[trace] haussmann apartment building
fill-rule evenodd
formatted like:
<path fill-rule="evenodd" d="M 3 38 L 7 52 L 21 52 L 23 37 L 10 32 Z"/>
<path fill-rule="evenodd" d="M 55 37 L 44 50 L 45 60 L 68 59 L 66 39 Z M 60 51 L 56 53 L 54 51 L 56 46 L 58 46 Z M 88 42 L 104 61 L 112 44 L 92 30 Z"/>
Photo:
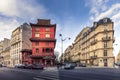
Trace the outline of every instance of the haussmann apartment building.
<path fill-rule="evenodd" d="M 10 67 L 10 39 L 4 38 L 4 40 L 0 41 L 0 64 L 2 64 L 4 66 Z"/>
<path fill-rule="evenodd" d="M 91 66 L 108 67 L 113 67 L 114 62 L 115 60 L 113 55 L 113 51 L 114 35 L 114 24 L 110 18 L 103 18 L 102 20 L 101 18 L 98 22 L 94 22 L 93 25 L 93 27 L 87 27 L 82 30 L 76 37 L 76 39 L 75 39 L 73 44 L 67 48 L 64 55 L 66 59 L 64 60 L 67 60 L 71 62 L 86 63 L 86 64 Z"/>
<path fill-rule="evenodd" d="M 11 45 L 10 54 L 11 61 L 10 62 L 10 63 L 13 68 L 16 64 L 22 64 L 23 60 L 22 59 L 22 52 L 21 51 L 25 49 L 31 49 L 31 43 L 29 39 L 31 38 L 31 28 L 29 24 L 25 23 L 24 24 L 18 27 L 14 30 L 12 32 L 10 44 Z"/>

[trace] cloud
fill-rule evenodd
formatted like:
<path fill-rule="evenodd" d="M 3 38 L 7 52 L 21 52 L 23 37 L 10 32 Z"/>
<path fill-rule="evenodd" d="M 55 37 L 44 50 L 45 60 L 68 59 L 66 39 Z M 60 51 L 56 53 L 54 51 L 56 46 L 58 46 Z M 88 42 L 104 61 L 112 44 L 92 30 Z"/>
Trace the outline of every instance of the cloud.
<path fill-rule="evenodd" d="M 1 39 L 5 37 L 10 38 L 10 37 L 12 30 L 13 30 L 17 27 L 19 27 L 22 23 L 27 22 L 32 22 L 36 20 L 40 17 L 44 17 L 46 15 L 47 11 L 47 9 L 42 5 L 37 3 L 36 0 L 1 0 L 0 3 L 0 39 Z"/>
<path fill-rule="evenodd" d="M 40 4 L 38 6 L 38 3 L 34 1 L 30 0 L 32 1 L 28 0 L 1 0 L 0 5 L 0 12 L 2 15 L 14 17 L 22 17 L 22 18 L 26 17 L 24 18 L 28 17 L 26 18 L 31 17 L 35 17 L 39 15 L 42 15 L 43 17 L 43 15 L 46 11 L 46 9 L 44 8 L 45 7 Z"/>
<path fill-rule="evenodd" d="M 105 17 L 112 17 L 110 18 L 115 19 L 119 17 L 120 17 L 120 14 L 117 13 L 120 12 L 120 3 L 116 4 L 115 4 L 110 7 L 112 8 L 110 8 L 104 12 L 100 13 L 100 15 L 95 19 L 98 20 Z"/>
<path fill-rule="evenodd" d="M 84 1 L 87 3 L 85 5 L 88 7 L 90 7 L 90 16 L 91 14 L 90 20 L 93 20 L 91 21 L 95 20 L 96 16 L 99 16 L 100 12 L 106 11 L 108 8 L 106 5 L 109 1 L 110 0 L 92 0 L 88 2 L 88 0 Z"/>
<path fill-rule="evenodd" d="M 7 19 L 7 21 L 0 22 L 0 40 L 2 40 L 4 38 L 10 38 L 11 34 L 11 33 L 14 29 L 20 25 L 21 24 L 17 21 L 15 20 L 17 19 Z M 1 21 L 1 20 L 0 19 L 0 21 Z"/>

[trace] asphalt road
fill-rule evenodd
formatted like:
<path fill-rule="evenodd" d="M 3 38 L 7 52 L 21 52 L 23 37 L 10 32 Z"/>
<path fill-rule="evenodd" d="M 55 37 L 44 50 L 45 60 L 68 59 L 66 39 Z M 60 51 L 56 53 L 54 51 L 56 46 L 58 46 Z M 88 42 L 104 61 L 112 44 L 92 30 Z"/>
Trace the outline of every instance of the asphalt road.
<path fill-rule="evenodd" d="M 120 80 L 120 69 L 116 68 L 118 69 L 114 68 L 78 68 L 71 70 L 66 70 L 62 69 L 58 70 L 55 68 L 47 68 L 44 70 L 38 70 L 22 69 L 6 68 L 0 68 L 0 80 Z"/>

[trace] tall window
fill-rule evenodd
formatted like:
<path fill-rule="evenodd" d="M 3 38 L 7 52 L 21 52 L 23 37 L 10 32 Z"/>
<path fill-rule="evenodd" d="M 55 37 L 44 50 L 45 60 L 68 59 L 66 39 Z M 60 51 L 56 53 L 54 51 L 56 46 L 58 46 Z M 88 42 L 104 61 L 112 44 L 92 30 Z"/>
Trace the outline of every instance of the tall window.
<path fill-rule="evenodd" d="M 39 33 L 35 33 L 35 37 L 39 37 L 40 36 Z"/>
<path fill-rule="evenodd" d="M 46 28 L 46 31 L 50 31 L 50 28 Z"/>
<path fill-rule="evenodd" d="M 104 42 L 104 48 L 107 48 L 107 42 Z"/>
<path fill-rule="evenodd" d="M 107 56 L 107 50 L 104 50 L 104 56 Z"/>
<path fill-rule="evenodd" d="M 104 31 L 107 31 L 107 25 L 104 25 Z"/>
<path fill-rule="evenodd" d="M 39 46 L 39 42 L 35 42 L 36 46 Z"/>
<path fill-rule="evenodd" d="M 50 34 L 46 34 L 46 36 L 45 34 L 46 38 L 50 38 Z"/>
<path fill-rule="evenodd" d="M 36 49 L 36 54 L 38 54 L 39 53 L 39 49 L 37 47 Z"/>
<path fill-rule="evenodd" d="M 42 51 L 44 54 L 45 51 L 43 47 Z"/>

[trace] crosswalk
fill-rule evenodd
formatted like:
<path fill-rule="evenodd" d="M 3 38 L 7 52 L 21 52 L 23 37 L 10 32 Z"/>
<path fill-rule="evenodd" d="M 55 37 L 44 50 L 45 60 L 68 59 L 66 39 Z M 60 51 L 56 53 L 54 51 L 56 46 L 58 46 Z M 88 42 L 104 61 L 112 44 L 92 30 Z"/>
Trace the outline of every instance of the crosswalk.
<path fill-rule="evenodd" d="M 114 69 L 110 68 L 112 69 L 104 68 L 81 68 L 77 69 L 69 70 L 59 69 L 61 70 L 55 69 L 47 69 L 42 72 L 41 73 L 40 75 L 34 78 L 34 80 L 61 80 L 61 76 L 62 77 L 66 78 L 64 77 L 68 78 L 71 80 L 73 79 L 71 79 L 69 78 L 76 78 L 74 79 L 79 80 L 79 77 L 80 76 L 74 77 L 76 76 L 68 76 L 71 75 L 74 73 L 77 74 L 81 73 L 82 74 L 86 73 L 89 74 L 93 73 L 91 74 L 102 75 L 100 74 L 104 75 L 108 75 L 109 72 L 110 76 L 112 73 L 112 76 L 116 76 L 116 74 L 120 74 L 120 70 L 118 69 L 116 69 L 112 68 Z M 83 79 L 87 77 L 85 77 L 80 77 L 80 79 L 81 79 L 85 80 Z M 65 71 L 65 75 L 64 73 Z M 60 74 L 61 73 L 63 74 Z"/>
<path fill-rule="evenodd" d="M 39 76 L 35 77 L 34 76 L 34 80 L 60 80 L 59 77 L 59 73 L 57 69 L 52 70 L 54 69 L 50 70 L 52 69 L 46 69 L 46 70 L 40 73 Z"/>
<path fill-rule="evenodd" d="M 74 80 L 78 80 L 80 79 L 78 78 L 83 79 L 87 77 L 81 77 L 80 75 L 84 76 L 83 74 L 88 74 L 103 75 L 111 75 L 117 77 L 115 76 L 119 77 L 118 74 L 120 74 L 120 69 L 112 68 L 89 68 L 85 67 L 87 68 L 78 67 L 72 70 L 67 70 L 63 69 L 63 68 L 58 70 L 56 67 L 48 67 L 50 68 L 46 68 L 43 70 L 39 70 L 25 69 L 20 69 L 6 68 L 0 68 L 0 71 L 3 72 L 9 71 L 10 72 L 14 73 L 14 72 L 27 74 L 28 75 L 30 74 L 31 76 L 31 74 L 35 76 L 31 77 L 33 80 L 67 80 L 65 79 Z M 81 74 L 79 75 L 77 74 Z"/>

